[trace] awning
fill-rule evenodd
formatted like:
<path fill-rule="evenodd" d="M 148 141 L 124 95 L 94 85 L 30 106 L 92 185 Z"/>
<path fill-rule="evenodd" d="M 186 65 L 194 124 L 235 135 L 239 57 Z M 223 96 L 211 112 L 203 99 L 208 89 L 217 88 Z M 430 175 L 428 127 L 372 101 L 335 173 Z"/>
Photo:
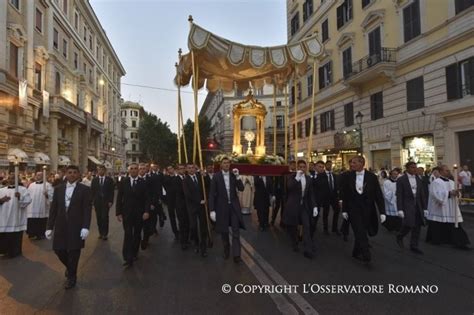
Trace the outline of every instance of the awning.
<path fill-rule="evenodd" d="M 28 157 L 26 153 L 20 149 L 16 148 L 12 149 L 9 149 L 8 154 L 8 158 L 7 156 L 8 161 L 12 163 L 16 162 L 23 163 L 27 163 L 28 161 Z"/>
<path fill-rule="evenodd" d="M 113 167 L 111 162 L 105 160 L 103 163 L 104 166 L 108 169 L 112 169 Z"/>
<path fill-rule="evenodd" d="M 61 166 L 66 166 L 71 165 L 71 161 L 69 157 L 63 155 L 59 155 L 58 158 L 58 165 Z"/>
<path fill-rule="evenodd" d="M 103 165 L 103 163 L 95 157 L 93 156 L 88 156 L 88 158 L 90 161 L 96 165 Z"/>
<path fill-rule="evenodd" d="M 231 91 L 236 87 L 240 90 L 247 90 L 250 82 L 254 88 L 259 88 L 266 84 L 274 84 L 281 88 L 291 80 L 295 72 L 299 75 L 306 73 L 309 66 L 324 53 L 324 47 L 319 41 L 316 33 L 297 42 L 285 45 L 270 47 L 264 47 L 245 45 L 228 40 L 212 33 L 193 23 L 188 38 L 188 47 L 191 52 L 181 56 L 178 67 L 178 73 L 174 83 L 184 86 L 188 85 L 193 74 L 192 63 L 192 51 L 194 54 L 195 64 L 199 65 L 198 73 L 199 89 L 203 87 L 205 82 L 207 90 L 214 92 L 218 90 Z"/>
<path fill-rule="evenodd" d="M 35 152 L 34 155 L 34 160 L 36 164 L 41 165 L 50 165 L 51 162 L 49 156 L 44 153 L 40 152 Z"/>

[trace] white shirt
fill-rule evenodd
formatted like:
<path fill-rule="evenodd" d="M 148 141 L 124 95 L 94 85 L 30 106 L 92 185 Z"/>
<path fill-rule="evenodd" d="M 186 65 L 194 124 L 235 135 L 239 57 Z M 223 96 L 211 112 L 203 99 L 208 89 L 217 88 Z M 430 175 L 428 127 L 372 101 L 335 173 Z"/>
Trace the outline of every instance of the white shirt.
<path fill-rule="evenodd" d="M 223 176 L 226 189 L 229 203 L 230 203 L 230 176 L 229 172 L 226 172 L 222 171 Z"/>
<path fill-rule="evenodd" d="M 306 177 L 303 173 L 303 176 L 302 176 L 300 181 L 302 189 L 302 199 L 304 196 L 304 194 L 306 186 Z"/>
<path fill-rule="evenodd" d="M 138 176 L 134 178 L 132 177 L 130 177 L 130 182 L 132 189 L 134 186 L 134 181 L 136 181 L 135 184 L 139 183 L 138 182 L 139 176 Z"/>
<path fill-rule="evenodd" d="M 333 190 L 334 188 L 334 178 L 332 172 L 328 171 L 325 171 L 328 178 L 328 183 L 330 187 L 330 190 Z"/>
<path fill-rule="evenodd" d="M 356 189 L 359 194 L 361 194 L 363 193 L 364 179 L 365 174 L 365 170 L 363 170 L 359 172 L 356 172 Z"/>
<path fill-rule="evenodd" d="M 407 174 L 411 188 L 413 195 L 416 196 L 417 186 L 417 180 L 416 182 L 417 175 L 413 175 Z"/>
<path fill-rule="evenodd" d="M 77 182 L 72 183 L 72 184 L 68 182 L 66 184 L 65 199 L 65 203 L 66 209 L 69 207 L 72 197 L 74 191 L 76 187 Z"/>
<path fill-rule="evenodd" d="M 99 176 L 99 184 L 102 185 L 105 183 L 105 176 Z"/>
<path fill-rule="evenodd" d="M 461 178 L 462 185 L 465 186 L 471 186 L 471 183 L 472 175 L 470 171 L 464 171 L 464 170 L 459 173 L 459 177 Z"/>

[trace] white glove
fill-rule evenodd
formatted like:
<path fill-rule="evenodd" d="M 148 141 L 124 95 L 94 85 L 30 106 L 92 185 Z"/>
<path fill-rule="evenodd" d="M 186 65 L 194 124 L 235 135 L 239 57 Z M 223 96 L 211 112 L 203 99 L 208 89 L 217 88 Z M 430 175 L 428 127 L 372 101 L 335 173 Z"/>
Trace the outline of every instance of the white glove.
<path fill-rule="evenodd" d="M 404 212 L 402 211 L 398 211 L 398 216 L 403 219 L 404 217 Z"/>
<path fill-rule="evenodd" d="M 215 211 L 211 211 L 210 214 L 210 219 L 214 222 L 216 222 L 216 213 Z"/>
<path fill-rule="evenodd" d="M 381 214 L 380 217 L 381 224 L 382 222 L 383 224 L 386 220 L 386 215 L 385 214 Z"/>
<path fill-rule="evenodd" d="M 303 176 L 303 171 L 299 170 L 298 169 L 295 179 L 299 182 Z"/>
<path fill-rule="evenodd" d="M 275 196 L 271 196 L 270 200 L 272 204 L 273 203 L 276 201 L 276 197 Z"/>
<path fill-rule="evenodd" d="M 429 214 L 429 211 L 428 210 L 424 210 L 424 215 L 426 218 Z"/>
<path fill-rule="evenodd" d="M 81 228 L 80 236 L 82 240 L 84 240 L 88 237 L 89 233 L 89 230 L 84 228 L 82 230 Z"/>
<path fill-rule="evenodd" d="M 318 207 L 314 207 L 313 210 L 313 217 L 316 217 L 318 214 Z"/>
<path fill-rule="evenodd" d="M 236 168 L 235 167 L 232 171 L 235 176 L 239 176 L 239 170 Z"/>
<path fill-rule="evenodd" d="M 349 217 L 347 212 L 342 212 L 342 216 L 344 220 L 348 220 Z"/>
<path fill-rule="evenodd" d="M 52 232 L 54 231 L 51 230 L 47 230 L 46 229 L 45 234 L 46 239 L 51 240 L 52 236 Z"/>

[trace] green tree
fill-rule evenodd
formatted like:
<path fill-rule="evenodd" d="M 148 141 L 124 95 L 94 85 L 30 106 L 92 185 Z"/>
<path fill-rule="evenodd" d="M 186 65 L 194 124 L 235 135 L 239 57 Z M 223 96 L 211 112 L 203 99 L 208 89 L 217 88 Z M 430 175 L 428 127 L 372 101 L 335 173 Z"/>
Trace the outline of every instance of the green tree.
<path fill-rule="evenodd" d="M 201 143 L 201 149 L 206 149 L 207 143 L 207 139 L 212 136 L 212 130 L 211 121 L 205 116 L 201 116 L 203 117 L 199 117 L 200 137 Z M 194 126 L 194 121 L 188 119 L 184 125 L 183 128 L 186 141 L 186 147 L 189 161 L 192 161 L 193 157 L 193 148 Z M 203 160 L 206 161 L 206 151 L 203 151 Z M 196 161 L 199 161 L 199 157 L 197 152 L 196 157 Z M 184 153 L 182 153 L 182 158 L 184 163 Z"/>
<path fill-rule="evenodd" d="M 177 135 L 171 131 L 168 123 L 163 121 L 155 115 L 147 112 L 146 111 L 140 122 L 139 131 L 139 141 L 143 160 L 147 161 L 153 161 L 158 163 L 163 167 L 177 162 Z"/>

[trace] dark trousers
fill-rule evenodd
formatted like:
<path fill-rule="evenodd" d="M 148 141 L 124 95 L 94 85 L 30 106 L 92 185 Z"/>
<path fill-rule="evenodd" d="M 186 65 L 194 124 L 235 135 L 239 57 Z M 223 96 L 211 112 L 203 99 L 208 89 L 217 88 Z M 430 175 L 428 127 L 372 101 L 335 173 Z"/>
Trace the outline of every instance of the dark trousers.
<path fill-rule="evenodd" d="M 101 203 L 97 203 L 95 204 L 95 208 L 97 223 L 100 237 L 101 236 L 108 236 L 109 228 L 109 209 L 108 205 Z"/>
<path fill-rule="evenodd" d="M 281 195 L 282 194 L 278 194 L 276 195 L 275 196 L 275 202 L 274 207 L 272 213 L 272 222 L 275 222 L 277 216 L 280 209 L 281 207 L 281 213 L 283 212 L 283 199 Z M 281 214 L 280 213 L 280 216 L 281 218 Z"/>
<path fill-rule="evenodd" d="M 349 234 L 350 223 L 349 220 L 343 220 L 342 224 L 341 225 L 341 232 L 344 236 L 348 236 Z"/>
<path fill-rule="evenodd" d="M 257 214 L 260 227 L 264 227 L 268 226 L 269 218 L 269 207 L 265 207 L 261 208 L 257 208 Z"/>
<path fill-rule="evenodd" d="M 137 257 L 140 244 L 141 240 L 141 234 L 143 227 L 143 222 L 142 213 L 135 213 L 130 214 L 123 219 L 124 237 L 123 247 L 122 252 L 124 261 L 131 263 L 135 257 Z"/>
<path fill-rule="evenodd" d="M 67 269 L 67 277 L 69 280 L 73 280 L 75 281 L 77 277 L 77 272 L 78 264 L 81 252 L 81 251 L 82 250 L 79 249 L 75 250 L 55 250 L 55 252 L 59 259 Z"/>
<path fill-rule="evenodd" d="M 314 238 L 314 234 L 316 230 L 318 222 L 320 216 L 318 213 L 318 216 L 310 218 L 310 237 L 312 241 Z"/>
<path fill-rule="evenodd" d="M 189 241 L 190 227 L 190 225 L 189 220 L 190 220 L 186 207 L 178 207 L 176 209 L 178 220 L 180 239 L 180 240 L 181 245 L 187 245 Z"/>
<path fill-rule="evenodd" d="M 311 237 L 311 229 L 310 218 L 308 214 L 305 209 L 299 209 L 299 220 L 303 228 L 303 243 L 304 251 L 310 253 L 313 249 L 313 243 Z M 295 249 L 298 245 L 298 226 L 294 225 L 287 225 L 287 229 L 290 239 L 292 245 Z"/>
<path fill-rule="evenodd" d="M 206 217 L 205 209 L 201 205 L 197 210 L 193 209 L 193 211 L 189 211 L 190 221 L 190 232 L 191 238 L 194 242 L 196 248 L 199 248 L 202 253 L 207 251 L 207 241 L 208 233 Z"/>
<path fill-rule="evenodd" d="M 149 213 L 149 219 L 143 222 L 143 238 L 147 243 L 149 239 L 157 230 L 156 231 L 157 215 L 157 208 L 153 209 L 155 210 L 150 210 Z"/>
<path fill-rule="evenodd" d="M 352 211 L 349 215 L 350 221 L 354 234 L 355 239 L 354 244 L 353 253 L 352 253 L 354 257 L 361 255 L 365 258 L 370 259 L 370 254 L 368 240 L 368 232 L 361 213 L 359 213 L 363 210 Z"/>
<path fill-rule="evenodd" d="M 44 234 L 45 234 L 48 218 L 28 218 L 27 225 L 27 233 L 29 237 L 34 237 L 41 238 L 41 239 L 45 237 Z"/>
<path fill-rule="evenodd" d="M 330 207 L 331 207 L 333 211 L 332 228 L 332 232 L 337 232 L 339 214 L 340 210 L 338 202 L 336 199 L 330 201 L 330 205 L 327 205 L 323 207 L 323 222 L 324 230 L 328 232 L 328 225 L 329 227 L 328 220 Z"/>
<path fill-rule="evenodd" d="M 240 257 L 241 255 L 240 231 L 240 226 L 239 219 L 234 210 L 232 205 L 228 205 L 228 210 L 230 214 L 230 223 L 232 234 L 232 253 L 233 257 Z M 221 235 L 225 251 L 230 251 L 230 243 L 229 232 L 221 233 Z"/>
<path fill-rule="evenodd" d="M 398 236 L 400 239 L 405 237 L 407 234 L 411 232 L 410 247 L 413 248 L 418 248 L 418 246 L 420 235 L 421 228 L 423 220 L 421 217 L 421 215 L 420 211 L 416 211 L 415 218 L 415 226 L 411 227 L 404 225 L 403 224 Z"/>
<path fill-rule="evenodd" d="M 22 254 L 22 243 L 23 231 L 18 231 L 20 232 L 14 232 L 0 233 L 0 254 L 5 255 L 6 255 L 11 258 L 18 256 Z"/>
<path fill-rule="evenodd" d="M 175 235 L 178 235 L 179 231 L 177 225 L 176 216 L 177 218 L 176 211 L 176 207 L 175 202 L 168 202 L 168 215 L 170 219 L 170 222 L 172 230 Z"/>

